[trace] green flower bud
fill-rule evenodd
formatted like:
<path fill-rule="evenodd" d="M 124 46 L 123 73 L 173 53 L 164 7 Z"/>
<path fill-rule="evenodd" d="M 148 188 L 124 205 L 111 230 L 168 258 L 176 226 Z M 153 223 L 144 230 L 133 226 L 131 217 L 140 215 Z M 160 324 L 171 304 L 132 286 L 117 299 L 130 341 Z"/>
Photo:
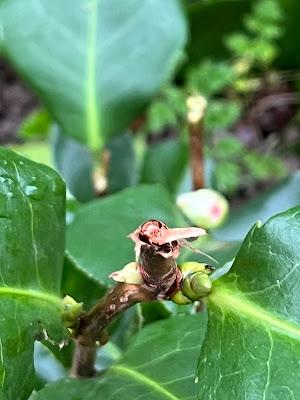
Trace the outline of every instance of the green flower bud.
<path fill-rule="evenodd" d="M 82 312 L 83 306 L 82 308 L 82 303 L 78 303 L 71 297 L 67 295 L 67 296 L 64 297 L 63 302 L 64 307 L 63 318 L 64 323 L 67 328 L 71 328 L 74 327 L 78 318 Z"/>
<path fill-rule="evenodd" d="M 192 300 L 199 300 L 203 297 L 207 296 L 210 292 L 212 287 L 212 282 L 210 278 L 206 273 L 200 272 L 195 272 L 190 274 L 183 280 L 182 289 L 183 294 L 187 297 Z"/>
<path fill-rule="evenodd" d="M 180 269 L 184 278 L 189 274 L 196 272 L 204 272 L 206 268 L 206 264 L 204 263 L 200 263 L 192 261 L 188 261 L 179 266 Z"/>
<path fill-rule="evenodd" d="M 218 192 L 211 189 L 200 189 L 195 191 L 181 194 L 177 198 L 177 205 L 182 211 L 191 221 L 193 223 L 205 229 L 215 228 L 221 225 L 227 216 L 229 207 L 228 202 L 223 195 Z"/>
<path fill-rule="evenodd" d="M 170 300 L 179 305 L 183 305 L 188 304 L 192 302 L 192 300 L 186 297 L 181 290 L 174 295 L 170 298 Z"/>

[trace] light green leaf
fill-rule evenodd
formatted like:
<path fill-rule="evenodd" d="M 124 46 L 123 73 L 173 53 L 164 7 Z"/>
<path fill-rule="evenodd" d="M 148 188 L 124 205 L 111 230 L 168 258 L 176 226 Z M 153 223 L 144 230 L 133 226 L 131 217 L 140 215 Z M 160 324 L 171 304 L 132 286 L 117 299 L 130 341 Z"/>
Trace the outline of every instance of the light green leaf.
<path fill-rule="evenodd" d="M 0 152 L 0 308 L 1 329 L 0 334 L 0 399 L 5 400 L 26 399 L 34 385 L 33 347 L 35 339 L 47 337 L 52 341 L 61 342 L 64 337 L 64 332 L 61 315 L 62 311 L 62 303 L 59 296 L 64 247 L 65 193 L 65 185 L 56 172 L 45 166 L 25 159 L 10 151 L 2 148 Z"/>
<path fill-rule="evenodd" d="M 47 137 L 49 133 L 52 122 L 51 116 L 49 114 L 45 109 L 40 109 L 33 112 L 21 122 L 21 124 L 19 127 L 17 135 L 24 139 L 40 138 L 41 139 Z"/>
<path fill-rule="evenodd" d="M 183 13 L 177 0 L 112 0 L 79 0 L 76 4 L 71 0 L 29 0 L 24 3 L 17 0 L 3 0 L 0 4 L 0 22 L 4 54 L 14 65 L 23 78 L 36 90 L 52 115 L 67 134 L 86 144 L 93 149 L 101 147 L 111 136 L 119 133 L 136 117 L 158 89 L 169 77 L 181 55 L 186 38 L 186 27 Z"/>
<path fill-rule="evenodd" d="M 233 101 L 225 100 L 212 100 L 208 102 L 208 106 L 204 121 L 205 121 L 205 129 L 210 132 L 216 130 L 220 130 L 231 127 L 235 123 L 239 117 L 241 112 L 241 106 L 237 103 Z"/>
<path fill-rule="evenodd" d="M 273 215 L 300 204 L 300 172 L 298 172 L 276 185 L 271 189 L 251 200 L 246 204 L 232 212 L 224 226 L 214 232 L 214 235 L 221 240 L 241 240 L 253 224 L 258 220 L 265 221 Z"/>
<path fill-rule="evenodd" d="M 226 159 L 234 158 L 236 157 L 241 158 L 245 149 L 243 143 L 237 138 L 233 136 L 228 136 L 221 138 L 215 145 L 211 151 L 213 155 L 217 158 L 221 158 Z"/>
<path fill-rule="evenodd" d="M 110 367 L 102 377 L 81 380 L 67 379 L 48 385 L 40 391 L 31 396 L 31 400 L 49 400 L 54 398 L 68 400 L 95 400 L 100 398 L 114 400 L 129 400 L 141 398 L 148 400 L 196 400 L 196 386 L 194 382 L 194 375 L 197 361 L 206 326 L 206 314 L 200 314 L 191 316 L 178 316 L 150 324 L 138 334 L 120 362 Z"/>
<path fill-rule="evenodd" d="M 203 400 L 211 400 L 254 399 L 258 400 L 295 399 L 300 398 L 300 385 L 298 377 L 300 372 L 300 312 L 299 308 L 300 298 L 299 284 L 300 280 L 300 206 L 270 219 L 265 225 L 257 224 L 251 229 L 242 246 L 229 273 L 214 283 L 213 291 L 209 297 L 209 324 L 200 359 L 198 374 L 199 390 L 199 398 Z"/>
<path fill-rule="evenodd" d="M 224 161 L 217 164 L 214 171 L 214 187 L 221 192 L 226 193 L 231 193 L 235 191 L 238 187 L 241 182 L 242 178 L 241 170 L 240 166 L 236 163 L 228 161 Z"/>
<path fill-rule="evenodd" d="M 15 152 L 33 161 L 45 164 L 52 166 L 51 148 L 50 144 L 46 141 L 38 141 L 36 142 L 29 142 L 22 144 L 18 144 L 10 145 L 9 148 Z"/>
<path fill-rule="evenodd" d="M 228 64 L 224 62 L 218 62 L 209 59 L 202 62 L 199 66 L 195 67 L 190 70 L 187 78 L 188 82 L 188 88 L 192 91 L 198 91 L 201 95 L 209 97 L 219 92 L 224 89 L 228 86 L 234 81 L 235 77 L 235 73 L 233 68 Z"/>
<path fill-rule="evenodd" d="M 139 225 L 149 219 L 160 219 L 173 227 L 186 225 L 179 211 L 174 205 L 167 191 L 159 186 L 142 185 L 130 188 L 104 199 L 95 200 L 81 207 L 75 215 L 74 219 L 67 230 L 67 250 L 78 266 L 92 278 L 106 284 L 114 283 L 107 276 L 112 272 L 118 270 L 135 259 L 133 242 L 125 236 L 134 231 Z"/>

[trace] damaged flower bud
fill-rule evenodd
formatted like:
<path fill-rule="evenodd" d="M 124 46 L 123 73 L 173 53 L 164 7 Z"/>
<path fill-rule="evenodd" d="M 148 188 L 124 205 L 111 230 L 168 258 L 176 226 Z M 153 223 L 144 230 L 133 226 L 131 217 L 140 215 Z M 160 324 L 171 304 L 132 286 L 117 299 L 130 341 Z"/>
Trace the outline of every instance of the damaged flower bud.
<path fill-rule="evenodd" d="M 135 243 L 136 260 L 138 264 L 143 280 L 145 286 L 163 296 L 167 297 L 173 292 L 177 292 L 182 278 L 179 270 L 177 266 L 176 259 L 179 255 L 181 246 L 185 245 L 187 239 L 194 239 L 206 233 L 202 228 L 197 228 L 193 227 L 187 228 L 168 228 L 166 224 L 158 220 L 149 220 L 140 226 L 129 236 Z"/>

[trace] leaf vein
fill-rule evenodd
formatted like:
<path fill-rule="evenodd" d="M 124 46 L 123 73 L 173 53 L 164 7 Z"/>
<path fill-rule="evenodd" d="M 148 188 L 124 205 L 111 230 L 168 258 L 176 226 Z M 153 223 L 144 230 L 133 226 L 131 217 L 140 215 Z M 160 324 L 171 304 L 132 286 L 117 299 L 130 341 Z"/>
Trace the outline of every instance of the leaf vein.
<path fill-rule="evenodd" d="M 130 368 L 124 365 L 119 365 L 115 366 L 111 366 L 110 371 L 119 373 L 123 375 L 125 375 L 138 382 L 145 385 L 152 389 L 152 390 L 160 393 L 160 394 L 165 396 L 165 398 L 172 400 L 180 400 L 179 398 L 166 389 L 159 383 L 150 378 L 145 375 Z"/>

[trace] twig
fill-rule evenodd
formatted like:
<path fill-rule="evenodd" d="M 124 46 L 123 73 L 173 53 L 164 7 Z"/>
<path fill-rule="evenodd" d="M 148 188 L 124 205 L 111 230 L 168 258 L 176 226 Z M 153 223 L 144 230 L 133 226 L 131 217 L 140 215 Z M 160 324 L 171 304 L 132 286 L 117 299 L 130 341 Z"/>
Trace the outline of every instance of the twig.
<path fill-rule="evenodd" d="M 204 145 L 203 141 L 204 131 L 204 115 L 207 104 L 205 98 L 201 96 L 192 96 L 187 99 L 188 115 L 189 138 L 190 154 L 190 160 L 192 173 L 193 185 L 193 189 L 196 190 L 204 187 L 204 164 L 203 149 Z"/>
<path fill-rule="evenodd" d="M 97 343 L 104 345 L 107 341 L 107 335 L 105 329 L 114 318 L 118 314 L 135 304 L 141 302 L 155 300 L 157 295 L 152 291 L 139 285 L 122 283 L 118 284 L 108 292 L 104 299 L 99 302 L 92 310 L 80 318 L 75 338 L 76 346 L 71 374 L 77 377 L 86 377 L 93 376 L 95 372 L 94 364 L 97 347 Z"/>

